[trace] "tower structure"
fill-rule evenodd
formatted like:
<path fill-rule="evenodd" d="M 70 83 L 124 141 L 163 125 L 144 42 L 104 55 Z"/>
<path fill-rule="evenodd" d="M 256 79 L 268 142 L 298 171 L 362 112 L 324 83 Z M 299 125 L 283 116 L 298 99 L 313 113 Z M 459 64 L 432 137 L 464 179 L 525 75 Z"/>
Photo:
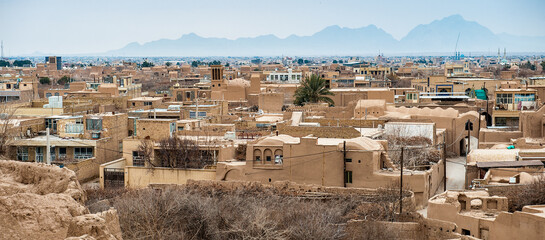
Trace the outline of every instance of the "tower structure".
<path fill-rule="evenodd" d="M 223 83 L 223 73 L 224 67 L 221 65 L 212 65 L 211 68 L 211 78 L 212 90 L 216 90 L 217 88 L 221 88 L 221 84 Z"/>

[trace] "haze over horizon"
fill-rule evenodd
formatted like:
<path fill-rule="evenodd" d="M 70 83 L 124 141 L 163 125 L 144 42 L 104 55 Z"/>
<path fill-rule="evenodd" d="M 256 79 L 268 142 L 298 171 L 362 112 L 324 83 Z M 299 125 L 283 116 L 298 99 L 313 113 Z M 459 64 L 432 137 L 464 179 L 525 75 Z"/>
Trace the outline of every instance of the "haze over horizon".
<path fill-rule="evenodd" d="M 384 2 L 358 1 L 279 1 L 273 5 L 262 2 L 246 1 L 162 1 L 152 4 L 147 1 L 109 1 L 77 2 L 60 0 L 54 1 L 23 1 L 1 0 L 0 5 L 0 18 L 3 28 L 0 32 L 0 39 L 4 41 L 4 52 L 6 56 L 25 55 L 37 53 L 74 54 L 101 53 L 122 48 L 133 42 L 146 43 L 162 39 L 179 39 L 182 35 L 193 33 L 199 36 L 233 39 L 269 35 L 285 38 L 291 35 L 310 36 L 329 26 L 336 25 L 347 28 L 359 28 L 374 25 L 391 35 L 395 40 L 401 40 L 415 27 L 458 14 L 468 21 L 474 21 L 489 29 L 494 34 L 505 33 L 518 36 L 545 36 L 545 17 L 539 11 L 545 8 L 545 1 L 530 0 L 514 3 L 507 1 L 457 1 L 445 8 L 444 3 L 435 1 L 388 1 Z"/>

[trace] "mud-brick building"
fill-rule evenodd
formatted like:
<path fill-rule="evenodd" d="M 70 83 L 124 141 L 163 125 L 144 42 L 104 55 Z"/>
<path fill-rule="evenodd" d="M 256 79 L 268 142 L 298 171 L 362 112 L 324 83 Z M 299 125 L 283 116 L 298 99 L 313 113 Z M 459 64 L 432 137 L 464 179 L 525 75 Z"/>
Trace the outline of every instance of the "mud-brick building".
<path fill-rule="evenodd" d="M 386 152 L 386 142 L 373 140 L 365 137 L 361 137 L 349 139 L 305 137 L 298 138 L 285 135 L 263 137 L 247 145 L 246 162 L 234 162 L 218 163 L 217 170 L 217 180 L 234 180 L 267 182 L 284 181 L 289 181 L 301 184 L 312 184 L 325 186 L 375 188 L 392 186 L 399 182 L 400 173 L 392 164 Z M 413 191 L 418 205 L 425 205 L 429 197 L 434 195 L 443 178 L 442 171 L 442 163 L 440 162 L 426 171 L 409 171 L 405 170 L 403 175 L 404 187 Z"/>

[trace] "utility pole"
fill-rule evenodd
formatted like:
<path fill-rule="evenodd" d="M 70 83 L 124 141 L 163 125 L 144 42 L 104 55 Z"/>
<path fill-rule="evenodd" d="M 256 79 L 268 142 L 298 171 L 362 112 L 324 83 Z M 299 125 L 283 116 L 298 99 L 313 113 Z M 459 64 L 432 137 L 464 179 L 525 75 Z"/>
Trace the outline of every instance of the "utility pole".
<path fill-rule="evenodd" d="M 404 153 L 404 147 L 401 147 L 400 165 L 400 184 L 399 207 L 399 212 L 400 216 L 402 214 L 403 196 L 403 171 Z"/>
<path fill-rule="evenodd" d="M 466 159 L 469 154 L 470 150 L 470 141 L 471 143 L 470 138 L 470 133 L 472 126 L 471 127 L 472 123 L 471 124 L 470 120 L 467 120 L 466 126 L 468 133 L 467 137 L 468 139 L 467 145 L 469 146 L 467 146 Z"/>
<path fill-rule="evenodd" d="M 49 165 L 51 165 L 50 150 L 50 129 L 49 126 L 46 130 L 46 163 Z"/>
<path fill-rule="evenodd" d="M 443 155 L 444 169 L 443 173 L 444 175 L 444 191 L 448 190 L 447 189 L 447 169 L 446 152 L 446 144 L 444 141 L 442 145 Z"/>
<path fill-rule="evenodd" d="M 199 119 L 198 113 L 199 109 L 198 97 L 197 96 L 196 103 L 196 107 L 195 118 L 198 119 Z"/>
<path fill-rule="evenodd" d="M 346 141 L 343 141 L 343 183 L 344 183 L 343 185 L 346 189 L 347 176 L 348 178 L 346 171 Z"/>

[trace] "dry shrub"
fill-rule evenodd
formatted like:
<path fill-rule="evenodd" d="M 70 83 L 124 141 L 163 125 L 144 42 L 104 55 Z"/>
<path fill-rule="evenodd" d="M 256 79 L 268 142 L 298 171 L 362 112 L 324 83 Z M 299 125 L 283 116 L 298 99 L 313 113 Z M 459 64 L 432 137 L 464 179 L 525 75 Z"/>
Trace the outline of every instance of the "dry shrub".
<path fill-rule="evenodd" d="M 111 188 L 103 189 L 96 187 L 92 187 L 94 188 L 88 188 L 84 189 L 84 191 L 87 197 L 87 200 L 86 205 L 89 205 L 99 201 L 104 200 L 115 198 L 115 197 L 119 196 L 128 191 L 124 188 Z"/>
<path fill-rule="evenodd" d="M 240 161 L 245 161 L 246 159 L 246 155 L 247 145 L 245 144 L 239 144 L 235 150 L 235 159 L 239 160 Z"/>
<path fill-rule="evenodd" d="M 429 169 L 428 165 L 432 163 L 437 163 L 441 157 L 441 151 L 437 147 L 433 146 L 430 139 L 422 136 L 404 137 L 397 136 L 388 136 L 388 154 L 394 164 L 399 165 L 401 162 L 401 149 L 403 147 L 404 167 L 416 170 L 424 170 Z"/>
<path fill-rule="evenodd" d="M 370 196 L 354 195 L 337 195 L 322 199 L 312 199 L 286 190 L 266 187 L 260 184 L 249 184 L 234 188 L 228 188 L 217 185 L 200 186 L 196 184 L 189 184 L 183 187 L 157 190 L 151 189 L 135 190 L 113 200 L 113 205 L 118 211 L 124 239 L 312 239 L 342 239 L 346 237 L 345 225 L 348 220 L 353 218 L 364 217 L 370 220 L 390 220 L 393 213 L 397 209 L 394 202 L 376 203 L 384 199 L 381 193 Z M 364 215 L 363 211 L 358 210 L 363 203 L 370 209 L 377 209 L 391 212 L 386 214 Z M 387 198 L 393 200 L 392 193 Z"/>
<path fill-rule="evenodd" d="M 541 177 L 536 180 L 532 184 L 522 185 L 518 187 L 514 187 L 505 192 L 505 195 L 508 199 L 508 207 L 510 212 L 521 211 L 524 206 L 529 205 L 536 205 L 545 204 L 545 177 Z"/>
<path fill-rule="evenodd" d="M 128 191 L 124 188 L 117 188 L 101 189 L 97 187 L 93 187 L 95 188 L 91 188 L 83 189 L 87 197 L 87 200 L 85 204 L 88 208 L 91 213 L 95 213 L 105 211 L 109 209 L 112 205 L 110 200 L 123 194 Z"/>

